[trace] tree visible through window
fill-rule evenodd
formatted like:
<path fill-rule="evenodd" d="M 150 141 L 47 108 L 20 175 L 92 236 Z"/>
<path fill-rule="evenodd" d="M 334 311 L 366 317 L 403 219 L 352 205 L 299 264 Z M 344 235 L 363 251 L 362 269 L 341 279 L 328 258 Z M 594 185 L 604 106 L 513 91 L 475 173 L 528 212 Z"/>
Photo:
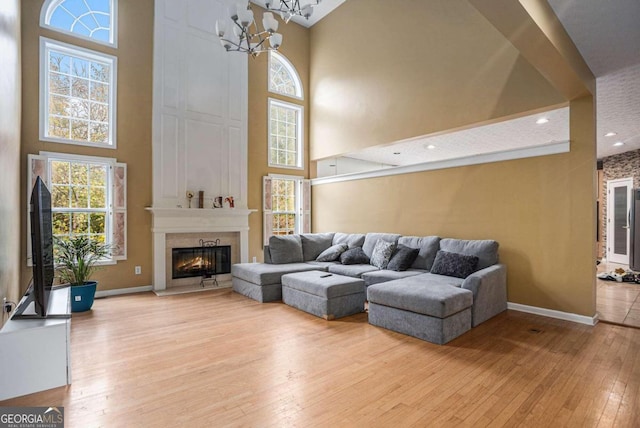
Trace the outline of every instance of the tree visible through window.
<path fill-rule="evenodd" d="M 295 69 L 291 63 L 281 54 L 275 51 L 270 51 L 269 76 L 269 90 L 276 93 L 298 98 L 303 98 L 302 89 L 302 85 Z"/>
<path fill-rule="evenodd" d="M 115 0 L 47 0 L 43 6 L 42 10 L 41 25 L 79 37 L 111 45 L 115 44 L 115 11 L 116 5 Z"/>
<path fill-rule="evenodd" d="M 82 235 L 99 242 L 107 242 L 108 230 L 109 203 L 108 198 L 108 177 L 109 165 L 107 164 L 62 160 L 49 160 L 52 201 L 53 234 L 63 239 L 66 237 Z"/>
<path fill-rule="evenodd" d="M 302 168 L 302 107 L 292 104 L 270 99 L 269 104 L 269 162 L 270 166 Z"/>
<path fill-rule="evenodd" d="M 294 179 L 272 178 L 272 208 L 273 212 L 272 225 L 272 235 L 287 235 L 296 233 L 297 215 L 299 210 L 296 203 L 296 187 L 298 180 Z"/>
<path fill-rule="evenodd" d="M 74 48 L 43 39 L 45 84 L 44 95 L 45 101 L 41 107 L 44 118 L 43 128 L 44 132 L 43 138 L 61 142 L 73 142 L 103 145 L 113 145 L 114 107 L 114 74 L 115 58 Z"/>

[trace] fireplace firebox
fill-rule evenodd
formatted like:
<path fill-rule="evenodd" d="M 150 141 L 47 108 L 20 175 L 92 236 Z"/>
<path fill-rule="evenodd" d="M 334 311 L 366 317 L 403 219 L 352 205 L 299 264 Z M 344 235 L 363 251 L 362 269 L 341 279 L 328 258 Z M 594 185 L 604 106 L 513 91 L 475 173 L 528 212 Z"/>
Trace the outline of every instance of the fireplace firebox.
<path fill-rule="evenodd" d="M 231 272 L 231 246 L 207 246 L 205 242 L 205 245 L 199 247 L 177 248 L 172 248 L 172 278 L 175 279 L 195 277 L 211 278 L 221 274 L 227 274 Z"/>

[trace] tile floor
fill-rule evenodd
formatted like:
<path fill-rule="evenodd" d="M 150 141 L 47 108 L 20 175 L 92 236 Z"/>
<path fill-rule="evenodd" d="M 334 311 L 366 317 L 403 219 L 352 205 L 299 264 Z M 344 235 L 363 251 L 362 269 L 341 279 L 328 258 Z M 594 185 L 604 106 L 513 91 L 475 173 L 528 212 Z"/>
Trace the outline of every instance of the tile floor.
<path fill-rule="evenodd" d="M 624 282 L 620 283 L 613 281 L 606 281 L 597 279 L 597 297 L 596 302 L 600 320 L 640 327 L 640 284 Z M 614 263 L 601 263 L 598 267 L 597 272 L 609 272 L 619 268 L 628 269 L 628 266 Z"/>

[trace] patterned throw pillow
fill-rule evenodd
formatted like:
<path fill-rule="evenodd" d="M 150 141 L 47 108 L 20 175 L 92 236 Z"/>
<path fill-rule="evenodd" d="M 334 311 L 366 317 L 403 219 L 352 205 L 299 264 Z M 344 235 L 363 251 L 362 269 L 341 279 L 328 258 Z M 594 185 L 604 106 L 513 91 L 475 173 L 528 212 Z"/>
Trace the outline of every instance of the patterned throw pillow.
<path fill-rule="evenodd" d="M 399 244 L 396 251 L 391 258 L 387 267 L 388 270 L 399 271 L 405 271 L 410 268 L 416 259 L 419 253 L 419 248 L 411 248 L 405 245 Z"/>
<path fill-rule="evenodd" d="M 395 244 L 393 243 L 384 241 L 381 239 L 376 242 L 370 261 L 370 264 L 380 269 L 386 269 L 387 266 L 395 249 Z"/>
<path fill-rule="evenodd" d="M 369 264 L 369 258 L 364 252 L 361 247 L 355 247 L 350 249 L 349 249 L 344 252 L 340 255 L 340 261 L 343 265 L 362 264 Z"/>
<path fill-rule="evenodd" d="M 336 244 L 323 251 L 316 259 L 316 261 L 321 262 L 330 262 L 338 260 L 341 254 L 346 251 L 348 247 L 347 244 Z"/>
<path fill-rule="evenodd" d="M 449 252 L 441 250 L 437 252 L 433 266 L 430 272 L 433 274 L 437 274 L 456 277 L 464 279 L 465 278 L 475 271 L 478 264 L 478 257 Z"/>

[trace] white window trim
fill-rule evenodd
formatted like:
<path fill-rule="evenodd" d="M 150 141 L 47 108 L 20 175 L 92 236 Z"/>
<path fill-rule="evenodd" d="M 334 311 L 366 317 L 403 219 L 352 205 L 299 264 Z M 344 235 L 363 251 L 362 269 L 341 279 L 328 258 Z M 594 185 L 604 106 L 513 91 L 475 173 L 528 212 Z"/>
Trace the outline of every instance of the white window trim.
<path fill-rule="evenodd" d="M 117 104 L 117 57 L 99 52 L 79 47 L 43 37 L 40 37 L 40 82 L 39 131 L 39 137 L 41 141 L 53 142 L 67 144 L 113 149 L 117 149 L 116 136 L 116 131 L 117 125 L 116 120 L 117 114 L 116 110 Z M 46 136 L 48 129 L 49 95 L 48 62 L 49 51 L 53 49 L 69 55 L 71 55 L 91 61 L 107 62 L 110 64 L 111 76 L 109 91 L 109 143 L 94 143 Z"/>
<path fill-rule="evenodd" d="M 304 108 L 303 106 L 273 98 L 268 98 L 267 114 L 268 126 L 268 167 L 296 170 L 304 170 Z M 286 108 L 295 109 L 298 115 L 297 137 L 297 159 L 296 166 L 289 166 L 271 162 L 271 117 L 270 113 L 272 104 Z"/>
<path fill-rule="evenodd" d="M 290 175 L 278 174 L 268 174 L 269 177 L 273 179 L 287 180 L 291 180 L 295 181 L 295 216 L 295 234 L 301 234 L 303 226 L 301 220 L 303 213 L 302 188 L 305 177 L 303 176 Z M 288 213 L 290 212 L 278 211 L 271 209 L 272 214 Z"/>
<path fill-rule="evenodd" d="M 74 161 L 107 164 L 110 168 L 107 177 L 106 189 L 112 189 L 113 172 L 118 161 L 114 158 L 80 155 L 69 154 L 54 152 L 40 151 L 39 155 L 47 158 L 47 164 L 53 160 Z M 108 236 L 112 236 L 113 229 L 114 213 L 115 213 L 113 200 L 114 196 L 112 191 L 108 192 L 106 229 L 105 232 Z M 28 226 L 27 231 L 27 266 L 32 267 L 30 230 Z M 102 259 L 95 263 L 102 266 L 116 265 L 118 260 L 112 257 L 107 259 Z M 51 168 L 47 167 L 46 185 L 51 190 Z M 28 188 L 27 203 L 29 204 L 31 188 Z"/>
<path fill-rule="evenodd" d="M 57 6 L 65 0 L 45 0 L 45 1 L 41 9 L 40 20 L 40 26 L 57 32 L 67 34 L 74 37 L 117 49 L 117 26 L 118 0 L 109 0 L 111 12 L 110 17 L 110 41 L 107 42 L 93 38 L 57 27 L 51 26 L 49 23 L 52 15 Z"/>
<path fill-rule="evenodd" d="M 294 98 L 300 100 L 304 100 L 304 91 L 302 83 L 299 75 L 296 69 L 290 61 L 282 54 L 276 51 L 269 51 L 268 62 L 268 89 L 270 93 L 276 94 L 287 97 Z M 292 95 L 281 92 L 276 91 L 271 88 L 271 74 L 272 59 L 273 57 L 277 58 L 285 67 L 293 77 L 295 83 L 296 89 L 296 94 Z"/>

